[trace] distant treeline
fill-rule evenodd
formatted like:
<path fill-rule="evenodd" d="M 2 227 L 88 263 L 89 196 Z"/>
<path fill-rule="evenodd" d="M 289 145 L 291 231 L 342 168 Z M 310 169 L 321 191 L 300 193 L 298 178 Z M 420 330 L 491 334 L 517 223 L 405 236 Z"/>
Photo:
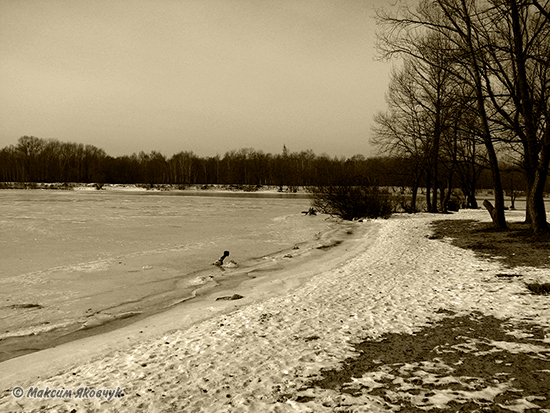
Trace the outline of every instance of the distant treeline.
<path fill-rule="evenodd" d="M 11 145 L 0 150 L 0 182 L 65 182 L 131 184 L 161 184 L 184 185 L 211 184 L 269 185 L 293 187 L 341 184 L 343 180 L 350 184 L 363 184 L 402 187 L 410 186 L 409 160 L 393 157 L 367 157 L 356 155 L 350 158 L 317 155 L 311 150 L 291 153 L 285 146 L 279 154 L 271 154 L 249 148 L 229 151 L 222 156 L 200 157 L 189 151 L 179 152 L 169 158 L 157 151 L 114 157 L 107 155 L 105 151 L 94 146 L 28 136 L 19 139 L 16 145 Z M 481 172 L 477 178 L 477 188 L 491 188 L 490 174 Z M 514 176 L 514 189 L 520 188 L 522 178 L 520 172 Z M 460 178 L 456 186 L 460 188 Z"/>

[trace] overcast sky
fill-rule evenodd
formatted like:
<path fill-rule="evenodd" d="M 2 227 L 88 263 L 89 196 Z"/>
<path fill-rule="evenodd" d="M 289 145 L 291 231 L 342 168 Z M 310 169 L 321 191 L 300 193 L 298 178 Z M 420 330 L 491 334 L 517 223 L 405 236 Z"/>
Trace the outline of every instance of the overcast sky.
<path fill-rule="evenodd" d="M 27 135 L 95 145 L 114 156 L 157 150 L 168 156 L 181 151 L 192 151 L 201 156 L 223 155 L 226 151 L 248 147 L 272 153 L 280 153 L 284 144 L 292 152 L 311 149 L 317 154 L 349 157 L 356 154 L 373 155 L 369 142 L 373 115 L 384 108 L 390 64 L 375 61 L 375 32 L 374 9 L 391 2 L 384 0 L 0 0 L 0 148 L 16 143 L 19 137 Z"/>

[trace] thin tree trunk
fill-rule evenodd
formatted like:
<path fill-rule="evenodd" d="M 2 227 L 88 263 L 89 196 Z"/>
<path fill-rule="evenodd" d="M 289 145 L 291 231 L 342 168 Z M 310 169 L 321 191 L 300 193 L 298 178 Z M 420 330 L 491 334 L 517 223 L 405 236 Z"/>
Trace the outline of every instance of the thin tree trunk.
<path fill-rule="evenodd" d="M 466 38 L 469 50 L 472 72 L 474 79 L 477 102 L 479 114 L 482 125 L 482 137 L 487 150 L 492 173 L 493 187 L 495 194 L 495 211 L 492 215 L 493 223 L 496 229 L 501 230 L 506 230 L 507 226 L 504 213 L 504 196 L 500 174 L 498 166 L 498 160 L 491 137 L 485 105 L 480 72 L 481 71 L 472 42 L 472 25 L 468 13 L 468 9 L 464 0 L 461 1 L 465 12 L 466 24 L 467 31 Z"/>
<path fill-rule="evenodd" d="M 414 182 L 412 190 L 411 208 L 411 212 L 414 213 L 416 213 L 417 209 L 416 204 L 418 188 L 418 183 L 416 182 Z"/>
<path fill-rule="evenodd" d="M 432 211 L 431 192 L 431 173 L 430 168 L 428 168 L 426 180 L 426 195 L 427 211 L 430 212 Z"/>
<path fill-rule="evenodd" d="M 539 161 L 535 173 L 533 182 L 528 193 L 527 202 L 527 210 L 529 214 L 530 224 L 532 231 L 537 234 L 545 233 L 549 231 L 549 227 L 547 221 L 544 200 L 544 190 L 548 174 L 548 170 L 550 162 L 550 125 L 546 125 L 545 135 L 544 136 L 541 145 L 541 151 L 539 157 Z"/>

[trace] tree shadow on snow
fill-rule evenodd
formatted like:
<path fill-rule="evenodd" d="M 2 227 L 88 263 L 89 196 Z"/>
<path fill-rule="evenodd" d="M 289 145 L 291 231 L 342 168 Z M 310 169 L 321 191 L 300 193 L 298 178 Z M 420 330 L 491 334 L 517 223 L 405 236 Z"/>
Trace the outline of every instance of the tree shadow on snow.
<path fill-rule="evenodd" d="M 535 236 L 530 232 L 528 224 L 518 223 L 508 223 L 509 231 L 497 231 L 493 229 L 490 223 L 471 220 L 437 220 L 432 223 L 433 234 L 427 238 L 435 240 L 445 238 L 450 239 L 452 245 L 474 251 L 476 255 L 482 259 L 493 259 L 497 260 L 506 267 L 511 268 L 522 266 L 545 268 L 550 268 L 550 235 Z"/>
<path fill-rule="evenodd" d="M 518 324 L 477 313 L 461 316 L 443 310 L 439 312 L 451 315 L 413 334 L 402 334 L 388 333 L 375 340 L 366 340 L 354 345 L 357 356 L 346 359 L 338 369 L 321 369 L 322 378 L 309 382 L 307 386 L 336 391 L 351 398 L 350 408 L 354 398 L 367 397 L 392 410 L 397 409 L 401 412 L 421 412 L 427 409 L 431 412 L 466 411 L 508 412 L 511 410 L 536 411 L 550 408 L 550 345 L 545 338 L 549 332 L 536 325 Z M 305 397 L 295 401 L 306 402 L 315 398 Z"/>

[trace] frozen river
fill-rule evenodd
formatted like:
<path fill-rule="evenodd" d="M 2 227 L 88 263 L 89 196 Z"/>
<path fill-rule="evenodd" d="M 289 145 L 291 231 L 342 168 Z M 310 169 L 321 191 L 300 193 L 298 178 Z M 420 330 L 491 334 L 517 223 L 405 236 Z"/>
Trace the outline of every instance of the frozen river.
<path fill-rule="evenodd" d="M 222 196 L 191 196 L 184 191 L 167 192 L 4 190 L 0 195 L 0 360 L 44 347 L 44 338 L 62 341 L 64 336 L 162 308 L 190 297 L 216 277 L 232 273 L 212 265 L 226 250 L 231 253 L 227 260 L 234 260 L 241 269 L 260 265 L 271 254 L 314 240 L 331 229 L 332 224 L 323 217 L 304 216 L 300 213 L 310 207 L 310 201 L 303 197 L 254 196 L 250 197 Z"/>

